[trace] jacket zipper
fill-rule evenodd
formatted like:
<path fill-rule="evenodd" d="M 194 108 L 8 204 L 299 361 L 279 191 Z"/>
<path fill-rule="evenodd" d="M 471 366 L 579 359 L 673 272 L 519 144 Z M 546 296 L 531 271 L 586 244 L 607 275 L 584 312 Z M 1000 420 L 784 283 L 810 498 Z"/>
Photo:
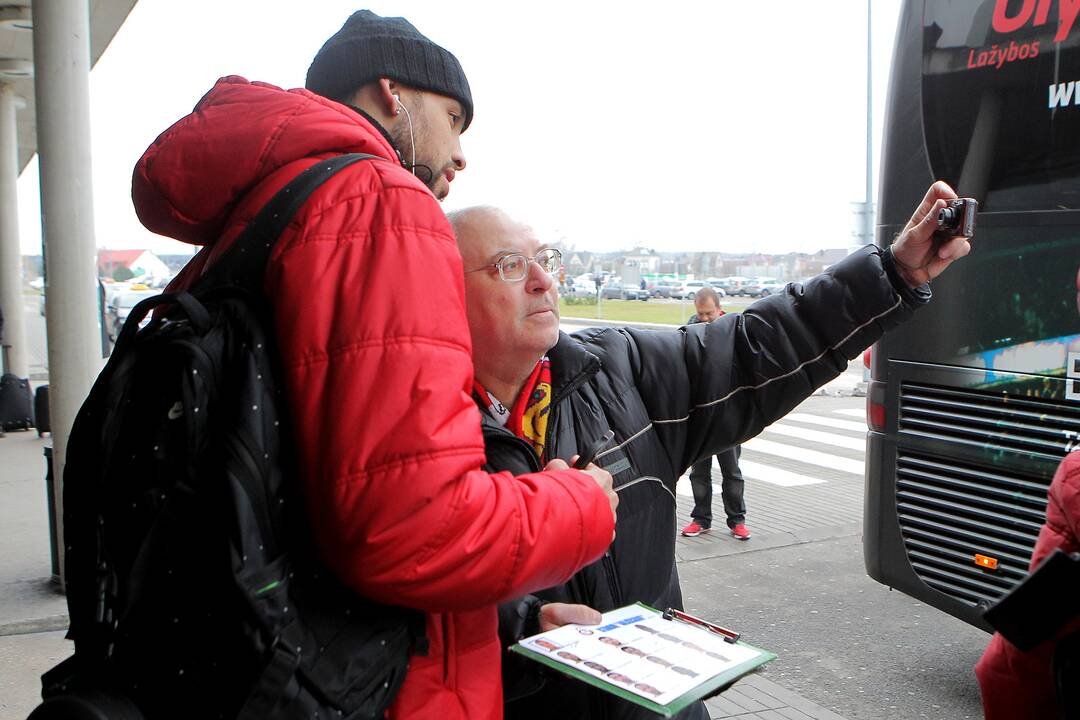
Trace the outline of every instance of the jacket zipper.
<path fill-rule="evenodd" d="M 598 371 L 598 367 L 591 367 L 581 372 L 562 388 L 557 395 L 554 395 L 548 409 L 549 416 L 548 418 L 544 448 L 548 452 L 555 450 L 552 443 L 553 432 L 556 426 L 554 421 L 555 415 L 555 408 L 567 397 L 574 391 L 583 384 Z"/>
<path fill-rule="evenodd" d="M 621 590 L 619 584 L 618 577 L 613 556 L 609 548 L 603 556 L 602 561 L 615 608 L 622 607 L 623 603 Z"/>
<path fill-rule="evenodd" d="M 552 414 L 548 419 L 545 447 L 552 448 L 551 441 L 553 431 L 556 425 L 554 421 L 554 409 L 567 397 L 596 374 L 596 368 L 590 368 L 578 375 L 561 389 L 557 396 L 553 397 L 549 410 Z M 609 589 L 615 608 L 621 607 L 623 602 L 613 555 L 608 547 L 601 559 Z"/>

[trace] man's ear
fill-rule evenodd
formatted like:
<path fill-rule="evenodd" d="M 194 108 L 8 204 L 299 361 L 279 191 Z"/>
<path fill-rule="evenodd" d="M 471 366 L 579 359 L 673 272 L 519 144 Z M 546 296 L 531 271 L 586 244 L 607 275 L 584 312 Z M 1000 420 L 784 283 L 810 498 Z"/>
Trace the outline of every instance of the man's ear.
<path fill-rule="evenodd" d="M 380 104 L 387 113 L 392 116 L 399 114 L 400 86 L 393 80 L 386 78 L 380 78 L 378 81 L 378 95 Z"/>

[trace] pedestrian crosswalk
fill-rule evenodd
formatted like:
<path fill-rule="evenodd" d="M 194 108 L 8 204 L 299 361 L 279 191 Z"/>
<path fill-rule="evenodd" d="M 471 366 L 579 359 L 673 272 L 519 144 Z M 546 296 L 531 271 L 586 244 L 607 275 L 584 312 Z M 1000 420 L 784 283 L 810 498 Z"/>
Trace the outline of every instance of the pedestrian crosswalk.
<path fill-rule="evenodd" d="M 794 425 L 781 421 L 774 424 L 768 428 L 769 433 L 799 438 L 821 445 L 834 446 L 858 451 L 863 449 L 865 443 L 863 439 L 849 436 L 831 431 L 824 431 L 809 429 L 798 425 Z"/>
<path fill-rule="evenodd" d="M 824 408 L 811 412 L 801 407 L 767 428 L 758 436 L 744 443 L 739 465 L 745 478 L 782 487 L 792 487 L 821 484 L 831 481 L 858 481 L 863 477 L 866 427 L 865 423 L 846 418 L 865 417 L 865 411 L 860 408 Z M 681 477 L 676 488 L 679 495 L 693 497 L 688 475 Z M 718 472 L 714 472 L 715 490 L 720 492 Z M 714 458 L 713 467 L 718 467 Z"/>

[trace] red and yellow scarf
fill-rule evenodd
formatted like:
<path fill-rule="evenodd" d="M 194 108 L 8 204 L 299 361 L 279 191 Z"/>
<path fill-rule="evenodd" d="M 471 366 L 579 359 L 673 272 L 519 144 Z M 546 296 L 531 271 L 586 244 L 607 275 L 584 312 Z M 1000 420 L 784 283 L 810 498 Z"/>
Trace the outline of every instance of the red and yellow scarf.
<path fill-rule="evenodd" d="M 546 438 L 546 432 L 552 393 L 550 360 L 545 356 L 537 364 L 523 386 L 522 390 L 511 409 L 507 410 L 503 404 L 483 387 L 479 380 L 474 380 L 474 392 L 482 405 L 494 419 L 516 435 L 530 443 L 540 460 L 545 461 L 544 453 Z"/>

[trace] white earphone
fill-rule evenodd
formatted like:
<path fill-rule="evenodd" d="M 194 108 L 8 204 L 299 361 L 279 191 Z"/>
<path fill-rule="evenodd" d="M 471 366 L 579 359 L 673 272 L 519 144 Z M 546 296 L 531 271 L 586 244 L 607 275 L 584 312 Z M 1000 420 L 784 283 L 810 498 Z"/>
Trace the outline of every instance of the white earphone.
<path fill-rule="evenodd" d="M 398 94 L 392 92 L 392 96 L 398 104 L 398 108 L 394 114 L 399 115 L 404 110 L 408 121 L 412 158 L 412 162 L 410 170 L 415 176 L 416 159 L 415 139 L 413 133 L 411 115 L 408 110 L 401 101 Z"/>

